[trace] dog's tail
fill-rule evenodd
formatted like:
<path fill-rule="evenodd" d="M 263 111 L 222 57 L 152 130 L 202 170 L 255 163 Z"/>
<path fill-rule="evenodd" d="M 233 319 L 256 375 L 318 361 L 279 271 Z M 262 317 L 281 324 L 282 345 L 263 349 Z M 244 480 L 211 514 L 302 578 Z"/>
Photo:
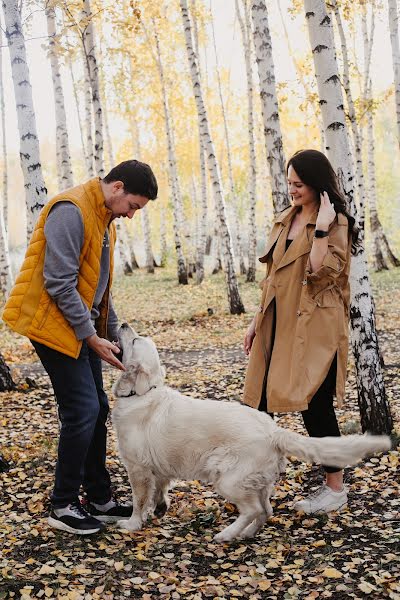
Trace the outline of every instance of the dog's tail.
<path fill-rule="evenodd" d="M 346 466 L 355 464 L 368 455 L 388 450 L 391 448 L 390 438 L 386 436 L 364 435 L 350 435 L 339 437 L 308 438 L 302 435 L 280 428 L 279 428 L 273 435 L 273 439 L 276 446 L 285 456 L 294 456 L 310 463 L 312 462 L 342 468 Z"/>

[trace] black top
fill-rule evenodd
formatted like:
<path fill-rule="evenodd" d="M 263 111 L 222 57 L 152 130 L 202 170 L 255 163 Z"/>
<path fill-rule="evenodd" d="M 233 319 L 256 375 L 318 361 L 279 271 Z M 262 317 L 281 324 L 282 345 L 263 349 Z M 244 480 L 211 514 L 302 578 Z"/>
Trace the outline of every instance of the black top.
<path fill-rule="evenodd" d="M 293 240 L 291 239 L 286 239 L 286 250 L 288 249 Z"/>

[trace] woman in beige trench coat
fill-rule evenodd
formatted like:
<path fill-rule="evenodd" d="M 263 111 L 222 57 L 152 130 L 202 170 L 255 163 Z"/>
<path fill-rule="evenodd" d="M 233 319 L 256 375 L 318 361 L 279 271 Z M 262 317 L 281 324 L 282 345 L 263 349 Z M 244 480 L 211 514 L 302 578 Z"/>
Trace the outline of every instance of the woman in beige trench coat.
<path fill-rule="evenodd" d="M 357 237 L 354 220 L 346 211 L 344 199 L 340 192 L 334 170 L 325 155 L 315 149 L 297 152 L 289 161 L 287 172 L 292 205 L 278 216 L 272 228 L 265 253 L 259 260 L 267 265 L 266 276 L 261 285 L 262 291 L 260 306 L 246 334 L 244 346 L 250 357 L 245 380 L 244 403 L 269 413 L 301 411 L 306 429 L 311 436 L 318 437 L 340 435 L 333 404 L 334 393 L 340 407 L 343 400 L 346 375 L 348 346 L 349 286 L 350 256 Z M 343 471 L 332 465 L 324 466 L 327 481 L 316 493 L 297 503 L 294 507 L 307 513 L 336 511 L 347 503 L 347 492 L 343 485 Z"/>

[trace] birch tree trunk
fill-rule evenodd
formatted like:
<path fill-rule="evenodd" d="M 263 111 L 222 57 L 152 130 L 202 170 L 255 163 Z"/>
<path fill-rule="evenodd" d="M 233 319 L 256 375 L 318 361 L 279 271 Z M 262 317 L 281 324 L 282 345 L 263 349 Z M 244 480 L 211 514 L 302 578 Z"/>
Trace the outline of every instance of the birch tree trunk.
<path fill-rule="evenodd" d="M 188 275 L 181 241 L 182 231 L 181 225 L 182 221 L 180 212 L 182 211 L 182 200 L 176 165 L 175 148 L 166 85 L 160 47 L 157 30 L 153 21 L 153 35 L 155 40 L 156 52 L 154 59 L 157 67 L 161 88 L 165 127 L 167 147 L 168 151 L 168 176 L 172 199 L 173 211 L 173 220 L 174 240 L 177 257 L 177 264 L 178 282 L 184 285 L 188 285 Z M 150 39 L 144 27 L 147 39 L 150 44 Z"/>
<path fill-rule="evenodd" d="M 343 59 L 343 85 L 346 95 L 348 110 L 348 119 L 350 123 L 352 131 L 354 146 L 354 158 L 356 170 L 357 196 L 359 202 L 359 206 L 363 206 L 365 195 L 365 188 L 362 155 L 362 139 L 357 122 L 357 117 L 350 84 L 349 64 L 349 60 L 346 40 L 343 27 L 340 11 L 337 0 L 332 0 L 330 4 L 335 14 L 336 19 L 341 42 L 341 47 Z M 359 220 L 359 226 L 363 228 L 363 224 Z M 359 213 L 363 211 L 359 210 Z"/>
<path fill-rule="evenodd" d="M 151 246 L 151 234 L 149 217 L 148 213 L 147 206 L 146 206 L 140 210 L 142 228 L 144 236 L 145 252 L 146 262 L 145 266 L 148 273 L 154 273 L 154 259 Z"/>
<path fill-rule="evenodd" d="M 375 143 L 373 125 L 373 115 L 372 111 L 368 111 L 367 115 L 368 139 L 367 137 L 368 159 L 369 191 L 368 197 L 369 204 L 370 227 L 373 251 L 372 252 L 372 263 L 375 271 L 379 271 L 390 268 L 389 266 L 400 267 L 400 262 L 392 252 L 378 215 L 377 206 L 376 176 L 375 163 Z"/>
<path fill-rule="evenodd" d="M 83 78 L 84 96 L 85 118 L 85 123 L 86 141 L 85 145 L 86 149 L 86 167 L 89 178 L 93 178 L 95 176 L 94 163 L 94 149 L 92 127 L 93 129 L 92 116 L 92 112 L 93 108 L 92 103 L 92 95 L 89 71 L 84 48 L 82 46 L 83 62 Z"/>
<path fill-rule="evenodd" d="M 89 76 L 92 98 L 95 132 L 94 159 L 95 168 L 96 172 L 99 177 L 104 177 L 103 139 L 103 131 L 102 110 L 100 98 L 98 68 L 98 64 L 96 56 L 96 46 L 92 12 L 91 14 L 90 0 L 83 0 L 82 18 L 83 22 L 82 40 Z"/>
<path fill-rule="evenodd" d="M 375 157 L 375 141 L 373 120 L 375 111 L 373 104 L 372 82 L 369 77 L 375 26 L 375 13 L 373 9 L 371 12 L 371 27 L 370 34 L 368 34 L 367 13 L 367 8 L 364 4 L 362 7 L 362 27 L 364 51 L 364 98 L 365 110 L 367 118 L 367 145 L 368 167 L 368 197 L 370 228 L 372 247 L 372 265 L 375 271 L 379 271 L 387 269 L 391 266 L 395 267 L 400 266 L 400 262 L 393 253 L 391 249 L 379 218 L 377 207 L 377 199 Z"/>
<path fill-rule="evenodd" d="M 0 26 L 0 115 L 1 121 L 2 143 L 1 142 L 3 162 L 2 173 L 2 207 L 5 230 L 8 231 L 8 175 L 7 152 L 6 127 L 5 124 L 5 108 L 4 93 L 3 70 L 3 54 L 2 50 L 3 42 L 3 33 Z"/>
<path fill-rule="evenodd" d="M 397 0 L 388 0 L 388 7 L 389 27 L 391 44 L 394 79 L 396 113 L 396 115 L 398 134 L 398 142 L 400 147 L 400 56 L 398 11 Z"/>
<path fill-rule="evenodd" d="M 161 211 L 160 234 L 160 266 L 165 267 L 167 263 L 167 239 L 166 218 L 167 218 L 165 205 L 163 205 Z"/>
<path fill-rule="evenodd" d="M 198 127 L 199 149 L 201 191 L 200 200 L 200 213 L 198 234 L 197 239 L 196 262 L 196 283 L 201 284 L 204 279 L 205 274 L 204 265 L 204 260 L 206 251 L 207 231 L 207 178 L 205 154 L 205 150 L 201 133 L 200 123 L 198 120 Z M 195 16 L 195 0 L 192 0 L 191 7 L 193 17 L 194 29 L 194 39 L 196 54 L 199 58 L 199 76 L 201 82 L 201 74 L 199 46 L 197 20 Z"/>
<path fill-rule="evenodd" d="M 8 246 L 8 239 L 6 222 L 8 211 L 8 181 L 7 150 L 5 124 L 5 109 L 2 64 L 2 31 L 0 27 L 0 108 L 1 118 L 2 140 L 3 177 L 2 184 L 2 192 L 0 195 L 0 292 L 5 298 L 8 294 L 12 285 L 12 274 Z"/>
<path fill-rule="evenodd" d="M 352 295 L 350 311 L 352 334 L 352 348 L 355 362 L 357 386 L 362 430 L 377 433 L 390 433 L 393 425 L 384 385 L 381 357 L 376 330 L 375 311 L 370 285 L 363 243 L 352 258 L 351 273 L 351 291 Z M 343 101 L 336 59 L 332 24 L 326 9 L 325 0 L 305 0 L 304 5 L 314 63 L 326 140 L 326 150 L 337 174 L 350 211 L 356 216 L 356 208 L 353 195 L 354 182 L 343 105 Z"/>
<path fill-rule="evenodd" d="M 56 20 L 55 9 L 49 5 L 45 10 L 49 40 L 49 51 L 55 106 L 56 136 L 56 148 L 57 170 L 59 191 L 73 187 L 73 177 L 70 154 L 64 97 L 59 60 L 56 45 Z"/>
<path fill-rule="evenodd" d="M 4 300 L 7 297 L 11 289 L 13 281 L 12 276 L 11 266 L 8 247 L 8 239 L 6 229 L 4 224 L 3 211 L 0 207 L 0 292 L 3 296 Z"/>
<path fill-rule="evenodd" d="M 13 380 L 11 374 L 10 370 L 5 361 L 3 357 L 0 352 L 0 392 L 9 391 L 15 389 L 15 385 Z M 4 462 L 3 456 L 2 458 L 0 454 L 0 459 Z"/>
<path fill-rule="evenodd" d="M 37 135 L 35 114 L 34 110 L 28 65 L 26 59 L 25 43 L 18 6 L 16 0 L 2 0 L 6 31 L 6 36 L 9 48 L 12 74 L 20 140 L 20 162 L 23 174 L 27 209 L 27 232 L 29 240 L 37 217 L 47 200 L 47 191 L 42 174 L 39 143 Z"/>
<path fill-rule="evenodd" d="M 234 266 L 234 260 L 231 237 L 226 217 L 226 213 L 225 204 L 216 155 L 210 132 L 207 114 L 203 98 L 201 85 L 196 58 L 193 47 L 190 21 L 187 6 L 187 0 L 180 0 L 180 4 L 182 15 L 186 43 L 187 55 L 194 93 L 199 121 L 200 121 L 203 143 L 207 150 L 207 161 L 215 199 L 215 203 L 219 218 L 222 243 L 223 260 L 227 283 L 228 299 L 231 314 L 240 314 L 244 312 L 244 307 L 239 292 Z"/>
<path fill-rule="evenodd" d="M 239 221 L 238 200 L 235 188 L 232 165 L 230 142 L 227 121 L 224 101 L 222 92 L 222 88 L 219 69 L 219 65 L 213 18 L 211 13 L 211 26 L 216 67 L 217 82 L 224 128 L 226 147 L 229 184 L 230 198 L 232 204 L 237 244 L 236 244 L 241 274 L 246 274 L 247 270 L 245 264 L 243 252 L 243 242 L 241 230 L 241 226 Z M 255 279 L 246 279 L 249 281 L 254 281 Z M 211 2 L 210 4 L 210 11 L 211 9 Z M 250 207 L 250 214 L 251 212 L 251 205 Z"/>
<path fill-rule="evenodd" d="M 68 50 L 66 56 L 66 62 L 71 79 L 72 83 L 73 93 L 80 135 L 82 150 L 82 154 L 85 164 L 88 178 L 92 178 L 94 174 L 92 162 L 90 162 L 86 147 L 82 118 L 78 94 L 77 84 L 72 66 L 70 44 L 67 38 L 67 46 Z"/>
<path fill-rule="evenodd" d="M 249 166 L 248 191 L 249 198 L 248 221 L 248 261 L 247 282 L 254 282 L 256 277 L 256 247 L 257 243 L 256 214 L 256 188 L 257 172 L 254 127 L 254 112 L 253 89 L 252 60 L 251 29 L 250 22 L 248 0 L 243 0 L 244 16 L 244 20 L 241 14 L 238 0 L 235 0 L 236 6 L 236 12 L 240 26 L 245 58 L 247 85 L 248 115 L 249 155 Z"/>
<path fill-rule="evenodd" d="M 256 57 L 260 84 L 260 91 L 267 159 L 269 167 L 274 212 L 277 213 L 289 206 L 289 201 L 287 188 L 286 169 L 280 123 L 278 103 L 275 81 L 274 65 L 272 53 L 272 43 L 269 29 L 267 8 L 265 0 L 252 0 L 252 16 Z"/>

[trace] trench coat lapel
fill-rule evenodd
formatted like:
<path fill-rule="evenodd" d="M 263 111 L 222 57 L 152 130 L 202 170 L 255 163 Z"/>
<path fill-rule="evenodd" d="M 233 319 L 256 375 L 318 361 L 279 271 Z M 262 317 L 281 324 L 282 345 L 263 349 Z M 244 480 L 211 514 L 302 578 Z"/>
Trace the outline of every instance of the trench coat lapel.
<path fill-rule="evenodd" d="M 267 244 L 264 255 L 257 260 L 262 263 L 266 263 L 268 259 L 269 254 L 274 247 L 277 242 L 281 237 L 281 234 L 288 222 L 291 223 L 292 217 L 296 211 L 293 206 L 283 211 L 277 218 L 274 225 L 269 238 Z"/>
<path fill-rule="evenodd" d="M 272 231 L 265 250 L 265 254 L 257 260 L 262 263 L 266 263 L 268 259 L 269 254 L 271 250 L 274 246 L 279 238 L 280 238 L 281 234 L 284 229 L 284 225 L 282 223 L 278 223 L 274 225 L 273 231 Z"/>

